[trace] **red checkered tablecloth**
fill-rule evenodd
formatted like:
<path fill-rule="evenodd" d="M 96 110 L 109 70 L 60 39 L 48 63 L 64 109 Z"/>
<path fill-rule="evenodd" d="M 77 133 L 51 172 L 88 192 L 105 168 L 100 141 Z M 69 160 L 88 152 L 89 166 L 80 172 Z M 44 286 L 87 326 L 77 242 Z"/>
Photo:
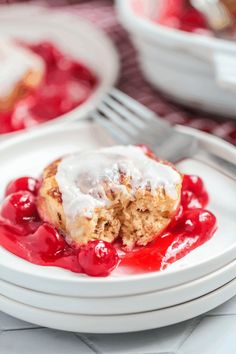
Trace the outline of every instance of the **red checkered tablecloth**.
<path fill-rule="evenodd" d="M 70 11 L 78 15 L 91 21 L 101 28 L 111 37 L 117 48 L 120 55 L 121 63 L 121 75 L 118 84 L 119 88 L 142 103 L 146 105 L 165 119 L 173 123 L 182 124 L 186 125 L 212 133 L 229 141 L 236 144 L 236 121 L 225 120 L 213 117 L 207 114 L 197 113 L 175 104 L 167 99 L 159 92 L 148 84 L 143 77 L 138 64 L 137 54 L 129 39 L 126 31 L 120 25 L 116 16 L 114 8 L 111 1 L 107 0 L 95 0 L 91 1 L 84 1 L 72 6 Z"/>
<path fill-rule="evenodd" d="M 165 119 L 173 123 L 186 125 L 209 132 L 227 140 L 232 143 L 236 144 L 236 120 L 225 119 L 206 114 L 194 112 L 175 104 L 166 98 L 149 84 L 145 81 L 139 68 L 137 54 L 129 39 L 126 31 L 122 28 L 117 19 L 112 1 L 108 0 L 91 0 L 87 1 L 65 0 L 49 0 L 50 5 L 62 5 L 73 4 L 73 6 L 66 6 L 66 10 L 70 11 L 92 22 L 106 32 L 111 38 L 115 44 L 120 55 L 121 63 L 121 75 L 118 83 L 118 87 L 125 92 L 147 106 Z M 15 1 L 0 1 L 0 3 L 13 2 Z"/>

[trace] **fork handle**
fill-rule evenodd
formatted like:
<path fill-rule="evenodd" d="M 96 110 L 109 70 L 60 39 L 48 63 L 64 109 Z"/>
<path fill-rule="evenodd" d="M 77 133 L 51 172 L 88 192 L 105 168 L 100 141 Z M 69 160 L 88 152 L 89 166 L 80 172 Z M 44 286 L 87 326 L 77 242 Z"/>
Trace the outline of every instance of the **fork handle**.
<path fill-rule="evenodd" d="M 204 163 L 233 180 L 236 181 L 236 164 L 230 162 L 222 158 L 211 153 L 204 151 L 206 150 L 201 150 L 193 157 L 197 160 Z"/>

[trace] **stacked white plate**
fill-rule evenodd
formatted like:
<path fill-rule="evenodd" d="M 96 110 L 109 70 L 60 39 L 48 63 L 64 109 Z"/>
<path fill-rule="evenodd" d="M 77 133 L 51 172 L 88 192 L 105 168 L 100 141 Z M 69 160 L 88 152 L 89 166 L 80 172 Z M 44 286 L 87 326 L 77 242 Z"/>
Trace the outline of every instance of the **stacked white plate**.
<path fill-rule="evenodd" d="M 122 274 L 118 270 L 106 278 L 94 278 L 53 267 L 41 267 L 27 262 L 0 248 L 0 309 L 18 318 L 44 326 L 65 330 L 81 332 L 106 333 L 125 332 L 161 327 L 191 318 L 216 307 L 236 294 L 236 224 L 235 220 L 236 210 L 236 194 L 235 181 L 195 159 L 183 161 L 178 167 L 182 172 L 198 174 L 203 178 L 210 195 L 209 209 L 216 215 L 218 222 L 217 232 L 211 240 L 174 264 L 164 271 L 138 275 Z M 2 143 L 0 149 L 1 178 L 0 183 L 0 197 L 3 197 L 5 187 L 10 179 L 24 175 L 38 176 L 49 162 L 63 154 L 87 147 L 95 147 L 114 144 L 97 125 L 87 122 L 66 126 L 23 135 Z M 189 128 L 180 127 L 182 132 L 196 136 L 205 147 L 232 161 L 236 161 L 236 151 L 232 146 L 216 138 Z"/>

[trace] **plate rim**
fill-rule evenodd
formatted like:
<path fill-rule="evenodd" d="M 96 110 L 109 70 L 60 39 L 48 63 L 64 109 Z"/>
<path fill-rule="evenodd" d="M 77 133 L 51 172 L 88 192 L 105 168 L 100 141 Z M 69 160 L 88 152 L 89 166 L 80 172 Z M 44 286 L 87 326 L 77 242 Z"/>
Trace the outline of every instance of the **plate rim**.
<path fill-rule="evenodd" d="M 187 283 L 181 284 L 174 287 L 140 294 L 135 294 L 126 296 L 108 297 L 93 298 L 89 297 L 71 296 L 60 295 L 37 291 L 32 289 L 20 286 L 8 281 L 0 279 L 0 294 L 27 305 L 51 311 L 60 312 L 64 312 L 81 315 L 100 315 L 120 315 L 149 312 L 153 310 L 159 310 L 183 304 L 203 296 L 223 286 L 236 278 L 236 259 L 225 266 L 207 275 Z M 115 312 L 100 310 L 101 300 L 103 303 L 102 308 L 110 307 L 114 308 L 124 299 L 125 313 L 120 310 Z M 166 298 L 166 295 L 175 300 L 168 299 L 164 305 L 159 304 L 154 307 L 153 302 L 157 303 L 156 295 L 157 296 Z M 127 298 L 133 302 L 136 302 L 136 306 L 132 307 L 132 311 L 128 309 L 128 306 L 125 302 Z M 150 303 L 150 300 L 153 305 L 140 309 L 140 303 L 146 302 Z M 70 302 L 73 301 L 73 306 L 65 307 L 61 304 Z M 93 306 L 95 302 L 100 311 L 92 312 L 95 306 Z M 181 293 L 183 294 L 181 300 L 178 299 Z M 87 299 L 90 303 L 85 303 Z M 167 294 L 171 291 L 171 295 Z M 114 304 L 111 303 L 115 300 Z M 205 286 L 207 283 L 207 289 Z M 119 305 L 122 309 L 122 305 Z"/>
<path fill-rule="evenodd" d="M 164 309 L 149 311 L 139 314 L 138 313 L 112 316 L 112 315 L 101 316 L 97 315 L 81 315 L 65 313 L 40 309 L 11 299 L 5 296 L 0 295 L 0 309 L 4 312 L 16 317 L 22 320 L 32 322 L 41 326 L 67 331 L 72 331 L 102 334 L 109 333 L 124 333 L 148 330 L 178 323 L 196 317 L 213 309 L 231 299 L 236 291 L 236 277 L 234 279 L 221 287 L 205 295 L 187 302 L 183 304 L 177 305 Z M 134 320 L 136 328 L 125 328 L 125 327 L 130 319 Z M 74 319 L 77 319 L 77 325 L 81 326 L 85 326 L 85 328 L 74 328 L 72 323 Z M 32 320 L 32 311 L 37 313 L 37 321 Z M 48 315 L 53 315 L 54 318 L 48 322 Z M 14 310 L 7 309 L 7 306 L 14 306 Z M 100 323 L 101 319 L 107 321 L 102 324 Z M 97 328 L 103 328 L 103 331 L 98 331 Z M 20 310 L 16 311 L 16 307 L 20 307 Z M 154 319 L 155 315 L 155 324 L 151 323 Z M 54 324 L 61 323 L 62 325 L 58 326 Z M 104 330 L 104 326 L 107 326 L 107 330 Z M 190 308 L 194 305 L 194 310 Z M 58 313 L 61 317 L 59 321 Z M 143 325 L 146 320 L 147 325 Z M 92 330 L 89 326 L 94 326 Z M 112 330 L 112 326 L 117 329 Z M 142 321 L 140 321 L 140 316 L 142 317 Z M 31 311 L 31 315 L 29 315 L 29 311 Z M 117 320 L 121 322 L 117 324 Z"/>

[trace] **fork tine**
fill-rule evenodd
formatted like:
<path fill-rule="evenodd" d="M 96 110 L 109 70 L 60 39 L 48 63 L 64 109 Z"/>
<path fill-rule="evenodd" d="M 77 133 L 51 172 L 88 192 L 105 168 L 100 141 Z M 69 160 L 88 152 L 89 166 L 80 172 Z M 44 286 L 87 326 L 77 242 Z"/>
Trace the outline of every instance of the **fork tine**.
<path fill-rule="evenodd" d="M 165 134 L 171 133 L 170 132 L 172 128 L 170 123 L 164 120 L 157 115 L 157 114 L 150 110 L 140 103 L 134 100 L 134 99 L 127 95 L 117 89 L 113 88 L 109 96 L 111 96 L 127 109 L 131 111 L 142 120 L 142 123 L 146 126 L 152 124 L 158 129 L 162 136 L 167 135 Z M 133 120 L 133 116 L 127 115 L 126 116 L 126 120 L 130 120 L 128 121 L 133 125 L 138 125 L 136 124 L 137 118 Z M 145 127 L 140 128 L 143 130 Z"/>
<path fill-rule="evenodd" d="M 110 93 L 110 97 L 111 96 L 118 101 L 128 108 L 137 115 L 143 120 L 147 123 L 147 121 L 155 120 L 159 117 L 153 112 L 137 101 L 135 100 L 131 97 L 122 92 L 117 89 L 113 88 Z"/>
<path fill-rule="evenodd" d="M 92 113 L 91 111 L 91 118 L 95 120 L 99 124 L 113 136 L 115 140 L 125 145 L 130 144 L 130 138 L 124 131 L 120 130 L 120 128 L 114 125 L 111 121 L 107 119 L 97 111 L 93 111 Z"/>
<path fill-rule="evenodd" d="M 141 120 L 140 117 L 136 114 L 132 112 L 127 108 L 111 96 L 107 95 L 104 100 L 105 104 L 106 104 L 111 108 L 125 119 L 133 123 L 131 124 L 137 127 L 135 128 L 142 129 L 146 126 L 142 118 Z"/>
<path fill-rule="evenodd" d="M 111 108 L 105 104 L 103 103 L 101 103 L 98 107 L 98 112 L 102 113 L 112 121 L 113 121 L 114 125 L 114 126 L 118 126 L 120 129 L 121 130 L 126 132 L 130 134 L 131 135 L 137 135 L 138 132 L 136 128 L 132 123 L 125 119 L 124 119 Z"/>

